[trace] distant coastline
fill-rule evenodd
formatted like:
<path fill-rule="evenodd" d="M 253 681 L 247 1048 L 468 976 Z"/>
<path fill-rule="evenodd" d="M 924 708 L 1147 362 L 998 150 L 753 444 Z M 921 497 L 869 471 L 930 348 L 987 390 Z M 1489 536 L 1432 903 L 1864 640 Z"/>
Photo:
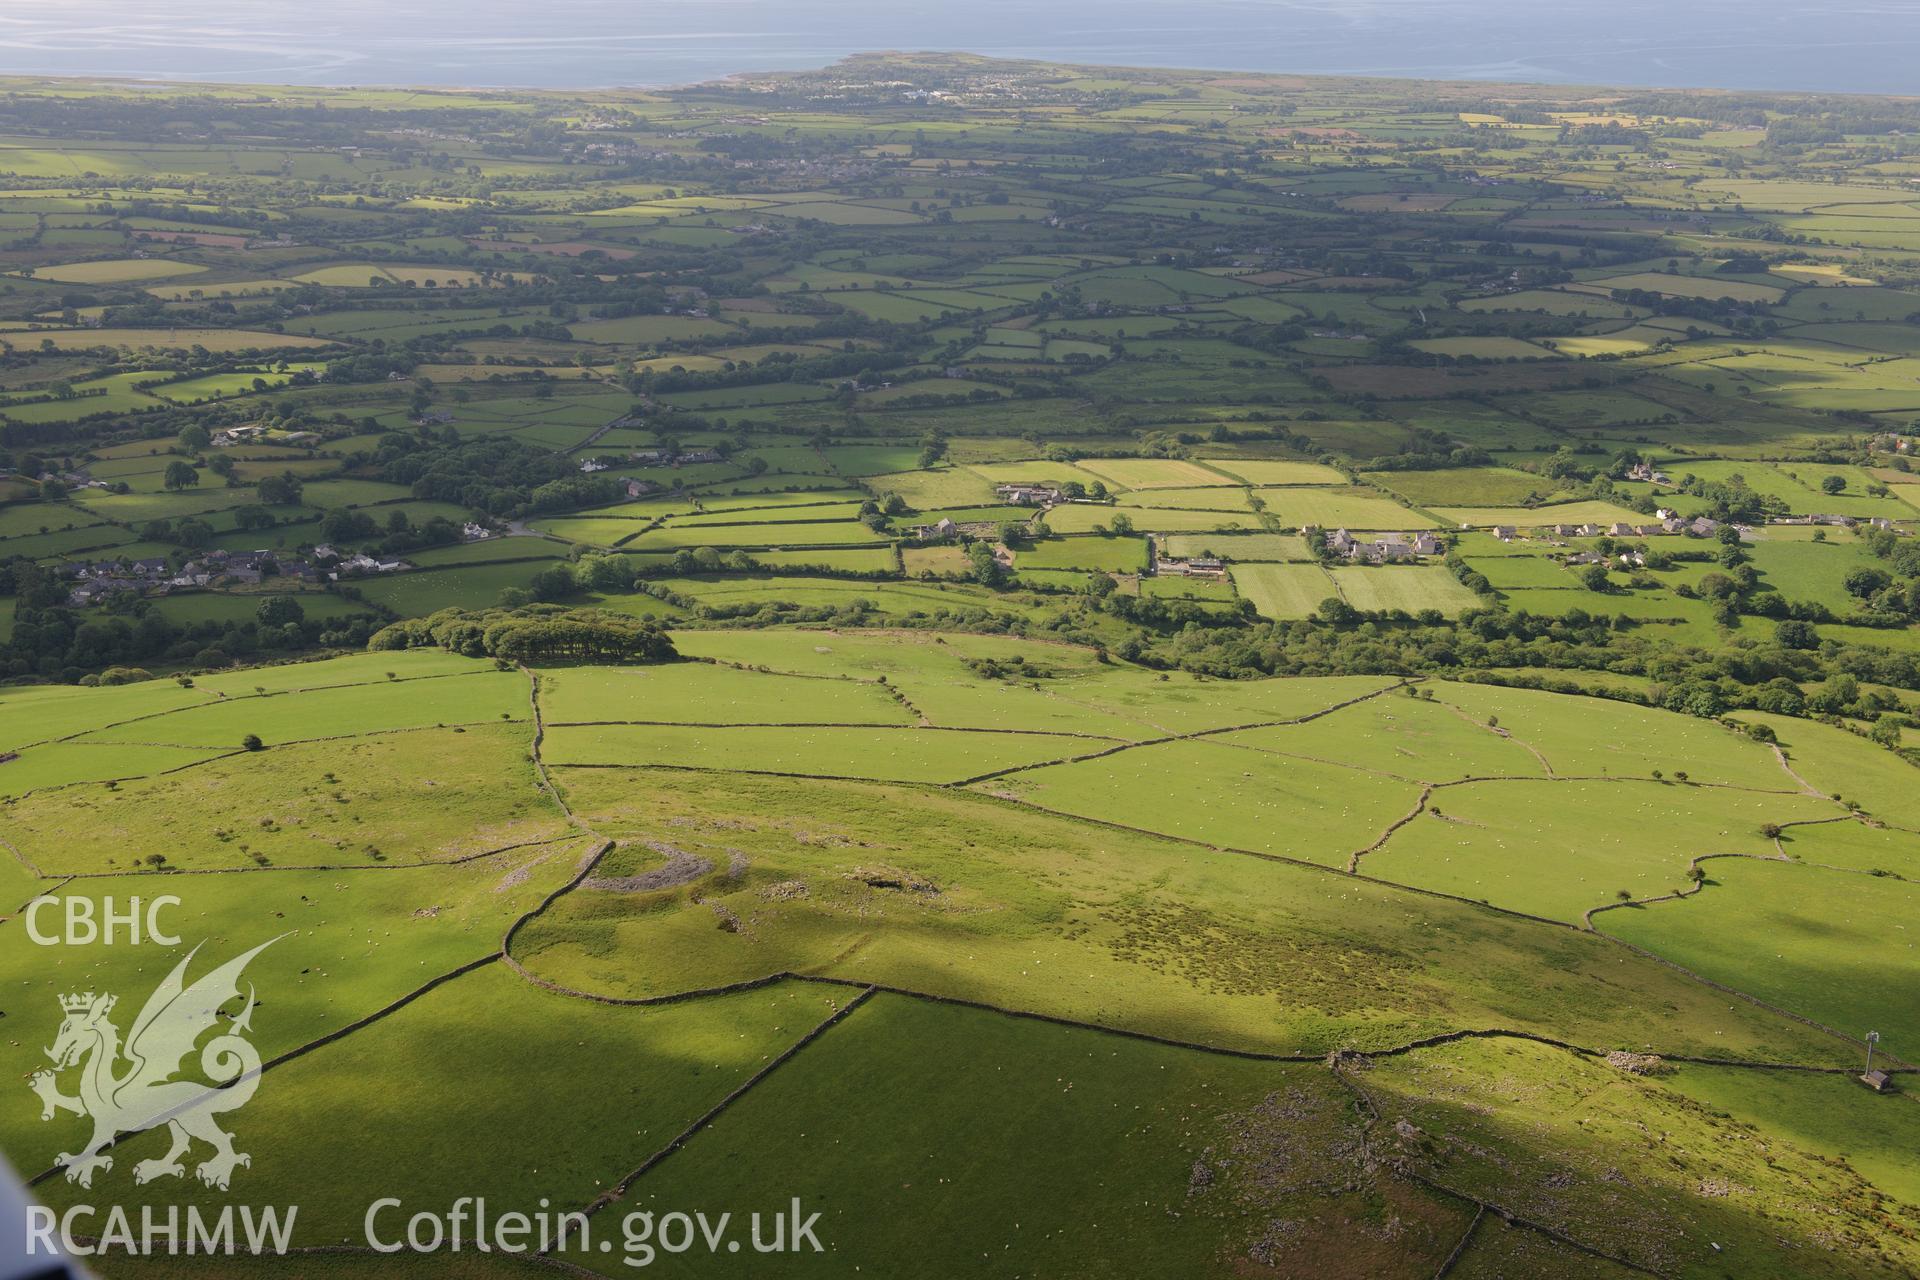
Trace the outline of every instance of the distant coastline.
<path fill-rule="evenodd" d="M 431 0 L 406 6 L 343 0 L 320 9 L 274 0 L 239 8 L 206 0 L 178 0 L 162 22 L 137 0 L 64 0 L 19 5 L 0 22 L 0 74 L 193 83 L 569 90 L 667 88 L 760 72 L 819 69 L 854 53 L 878 49 L 951 50 L 1088 65 L 1444 80 L 1906 95 L 1920 87 L 1910 70 L 1920 56 L 1920 13 L 1845 2 L 1824 7 L 1813 25 L 1806 6 L 1781 0 L 1750 4 L 1711 0 L 1684 6 L 1627 0 L 1602 8 L 1550 6 L 1518 0 L 1242 0 L 1120 0 L 1037 9 L 1011 0 L 978 0 L 965 6 L 885 5 L 873 0 L 749 0 L 644 9 L 624 0 L 579 0 L 535 9 L 501 0 Z"/>

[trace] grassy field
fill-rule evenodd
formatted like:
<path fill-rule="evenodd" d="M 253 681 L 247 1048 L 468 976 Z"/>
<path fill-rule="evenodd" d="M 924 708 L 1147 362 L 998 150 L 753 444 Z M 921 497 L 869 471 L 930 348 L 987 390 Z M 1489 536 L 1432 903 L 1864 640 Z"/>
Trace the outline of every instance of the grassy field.
<path fill-rule="evenodd" d="M 1240 596 L 1252 601 L 1260 615 L 1271 618 L 1301 618 L 1309 616 L 1325 600 L 1339 597 L 1340 591 L 1329 573 L 1316 564 L 1249 564 L 1235 564 L 1231 577 Z"/>
<path fill-rule="evenodd" d="M 123 764 L 106 775 L 127 779 L 110 788 L 62 787 L 40 791 L 13 806 L 9 839 L 35 864 L 66 871 L 125 870 L 158 854 L 172 867 L 233 869 L 254 866 L 344 865 L 358 867 L 448 858 L 567 833 L 557 814 L 531 787 L 524 729 L 504 727 L 465 731 L 431 730 L 371 737 L 346 744 L 274 747 L 258 761 L 231 753 L 164 776 L 160 770 L 181 767 L 180 749 L 130 748 L 111 752 Z M 421 809 L 413 799 L 423 791 L 434 795 L 435 809 Z M 110 753 L 75 745 L 68 752 Z M 448 826 L 447 814 L 460 814 L 459 825 Z"/>
<path fill-rule="evenodd" d="M 1721 789 L 1690 797 L 1685 810 L 1674 809 L 1668 795 L 1672 782 L 1570 781 L 1472 782 L 1435 797 L 1422 815 L 1364 861 L 1370 874 L 1571 923 L 1624 894 L 1636 900 L 1685 888 L 1690 859 L 1712 853 L 1767 853 L 1772 845 L 1760 832 L 1761 825 L 1833 817 L 1836 807 L 1827 801 L 1789 794 L 1767 796 Z"/>
<path fill-rule="evenodd" d="M 984 785 L 1052 811 L 1107 820 L 1210 843 L 1220 843 L 1332 866 L 1345 866 L 1348 856 L 1412 806 L 1418 788 L 1382 782 L 1357 787 L 1358 776 L 1344 767 L 1253 751 L 1237 751 L 1225 740 L 1147 746 L 1105 759 L 1039 768 Z M 1186 799 L 1179 807 L 1168 806 L 1161 787 L 1172 786 Z"/>
<path fill-rule="evenodd" d="M 553 764 L 602 766 L 667 765 L 688 769 L 737 768 L 736 761 L 751 761 L 751 771 L 910 781 L 955 782 L 983 773 L 1068 757 L 1087 749 L 1082 741 L 1044 733 L 1001 734 L 988 731 L 927 731 L 908 728 L 776 727 L 595 725 L 590 727 L 557 726 L 550 734 L 546 754 Z"/>
<path fill-rule="evenodd" d="M 90 900 L 172 895 L 178 944 L 35 943 L 18 918 L 0 933 L 4 1066 L 21 1085 L 49 1061 L 70 992 L 112 993 L 123 1062 L 148 1061 L 130 1019 L 181 957 L 198 973 L 274 938 L 213 1017 L 272 1062 L 230 1127 L 248 1156 L 225 1189 L 134 1174 L 164 1140 L 133 1134 L 86 1188 L 49 1176 L 33 1192 L 57 1207 L 299 1203 L 299 1246 L 356 1245 L 370 1200 L 584 1209 L 614 1232 L 628 1212 L 819 1210 L 824 1254 L 656 1257 L 667 1273 L 801 1275 L 1873 1278 L 1920 1275 L 1920 1183 L 1913 1174 L 1919 722 L 1920 106 L 1897 97 L 1623 90 L 1097 67 L 898 51 L 688 88 L 572 92 L 10 81 L 0 220 L 0 892 Z M 620 1252 L 570 1248 L 543 1262 L 439 1252 L 94 1261 L 101 1276 L 632 1275 Z M 25 1088 L 0 1115 L 0 1152 L 29 1179 L 85 1140 L 71 1110 L 40 1121 Z M 1446 530 L 1447 554 L 1380 566 L 1314 560 L 1310 532 Z M 1660 506 L 1746 529 L 1738 539 L 1558 538 L 1544 525 L 1652 523 Z M 1897 1089 L 1879 1097 L 1854 1082 L 1871 1029 Z M 1150 573 L 1155 559 L 1223 558 L 1225 580 Z"/>
<path fill-rule="evenodd" d="M 1266 513 L 1283 526 L 1294 528 L 1316 526 L 1329 529 L 1343 527 L 1358 530 L 1411 530 L 1433 528 L 1436 523 L 1427 517 L 1361 489 L 1319 488 L 1277 488 L 1255 491 L 1266 504 Z"/>
<path fill-rule="evenodd" d="M 1139 573 L 1146 565 L 1146 547 L 1140 539 L 1127 537 L 1074 537 L 1049 539 L 1018 549 L 1015 554 L 1015 566 L 1017 570 L 1059 568 L 1128 573 Z"/>
<path fill-rule="evenodd" d="M 1904 937 L 1915 906 L 1913 885 L 1870 875 L 1720 858 L 1707 865 L 1708 881 L 1699 896 L 1636 910 L 1610 912 L 1598 919 L 1600 928 L 1779 1005 L 1857 1035 L 1884 1026 L 1909 1026 L 1914 1016 L 1914 969 L 1920 966 L 1920 946 Z M 1734 940 L 1766 938 L 1765 956 Z"/>
<path fill-rule="evenodd" d="M 1550 483 L 1531 473 L 1504 468 L 1453 468 L 1441 471 L 1401 471 L 1372 473 L 1367 478 L 1374 483 L 1420 505 L 1481 505 L 1488 506 L 1523 503 L 1534 497 L 1553 492 Z"/>
<path fill-rule="evenodd" d="M 390 1022 L 326 1055 L 303 1060 L 254 1108 L 255 1131 L 294 1136 L 324 1130 L 350 1094 L 372 1093 L 358 1104 L 386 1130 L 425 1143 L 454 1124 L 473 1124 L 486 1138 L 440 1166 L 431 1183 L 416 1183 L 409 1196 L 488 1194 L 497 1204 L 535 1210 L 541 1197 L 583 1203 L 648 1151 L 691 1122 L 817 1021 L 812 1002 L 795 993 L 751 995 L 660 1011 L 617 1011 L 549 998 L 496 966 L 434 992 L 412 1009 L 406 1023 Z M 261 1192 L 298 1197 L 303 1206 L 297 1242 L 321 1244 L 361 1230 L 366 1170 L 343 1135 L 302 1158 L 258 1143 Z M 496 1050 L 513 1039 L 564 1034 L 571 1052 L 535 1063 Z M 537 1168 L 512 1159 L 510 1154 L 536 1144 L 555 1152 Z M 525 1087 L 536 1078 L 557 1107 L 527 1109 Z M 449 1071 L 465 1081 L 456 1093 L 438 1087 Z M 563 1132 L 553 1127 L 559 1114 L 570 1116 Z M 178 1202 L 163 1188 L 147 1196 Z"/>
<path fill-rule="evenodd" d="M 784 968 L 872 980 L 1189 1038 L 1207 1022 L 1209 1037 L 1314 1053 L 1329 1040 L 1390 1038 L 1447 1016 L 1433 1006 L 1435 966 L 1475 973 L 1444 999 L 1458 1014 L 1464 999 L 1496 1018 L 1571 1018 L 1587 1027 L 1624 998 L 1659 1022 L 1661 1038 L 1751 1046 L 1757 1034 L 1785 1053 L 1800 1033 L 1766 1030 L 1759 1016 L 1694 996 L 1651 964 L 1642 976 L 1692 1011 L 1682 1021 L 1618 987 L 1605 996 L 1584 975 L 1618 970 L 1622 957 L 1603 942 L 1426 898 L 1419 909 L 1441 931 L 1410 953 L 1395 943 L 1393 976 L 1317 966 L 1389 927 L 1377 908 L 1400 890 L 1324 880 L 1322 873 L 1110 830 L 1096 830 L 982 797 L 921 790 L 912 841 L 884 825 L 903 792 L 871 783 L 809 784 L 795 779 L 562 769 L 570 801 L 597 827 L 631 840 L 633 852 L 605 868 L 621 878 L 657 869 L 679 849 L 695 878 L 636 898 L 613 879 L 607 888 L 569 896 L 525 933 L 525 961 L 543 975 L 584 989 L 650 995 L 743 979 Z M 1564 966 L 1544 986 L 1501 989 L 1498 974 L 1515 945 L 1553 950 Z M 1375 993 L 1333 1020 L 1314 1010 L 1351 982 Z M 1191 897 L 1208 882 L 1241 897 L 1225 917 Z M 831 800 L 829 822 L 793 807 L 803 793 Z M 738 930 L 714 928 L 715 901 L 740 922 Z M 1196 978 L 1208 992 L 1206 1015 L 1194 1001 Z M 1276 941 L 1273 931 L 1284 917 L 1292 941 Z M 882 916 L 892 923 L 877 933 L 861 922 Z M 1287 893 L 1250 892 L 1279 880 Z"/>
<path fill-rule="evenodd" d="M 155 258 L 90 261 L 39 269 L 35 273 L 35 278 L 75 284 L 122 284 L 131 282 L 172 278 L 207 270 L 203 265 Z"/>
<path fill-rule="evenodd" d="M 1576 525 L 1590 523 L 1606 526 L 1616 522 L 1632 524 L 1649 523 L 1646 517 L 1612 502 L 1592 501 L 1573 501 L 1529 508 L 1489 506 L 1436 506 L 1431 509 L 1442 519 L 1467 528 L 1486 529 L 1496 525 L 1506 525 L 1521 528 L 1535 528 L 1558 524 Z"/>
<path fill-rule="evenodd" d="M 1253 1109 L 1278 1081 L 1323 1098 L 1328 1087 L 1309 1070 L 1276 1068 L 1135 1042 L 1115 1043 L 1095 1034 L 882 994 L 830 1031 L 770 1089 L 755 1092 L 732 1123 L 694 1146 L 660 1180 L 621 1205 L 642 1208 L 700 1202 L 748 1213 L 757 1204 L 776 1203 L 783 1187 L 834 1189 L 818 1230 L 840 1264 L 885 1270 L 906 1250 L 918 1254 L 922 1268 L 965 1270 L 984 1251 L 1010 1267 L 1060 1274 L 1090 1268 L 1147 1268 L 1192 1275 L 1210 1268 L 1226 1218 L 1234 1235 L 1255 1235 L 1231 1208 L 1191 1212 L 1185 1187 L 1195 1158 L 1226 1129 L 1222 1114 Z M 1071 1208 L 1090 1160 L 1108 1166 L 1098 1190 L 1143 1211 L 1112 1221 L 1087 1218 Z M 1011 1168 L 966 1157 L 955 1146 L 963 1132 L 970 1143 L 1021 1146 L 1036 1127 L 1056 1136 Z M 1430 1205 L 1410 1253 L 1437 1253 L 1456 1216 Z M 957 1239 L 968 1222 L 1007 1224 L 968 1245 L 928 1249 L 927 1239 Z M 1298 1203 L 1332 1213 L 1388 1198 L 1355 1196 L 1350 1207 L 1328 1192 L 1302 1195 Z M 879 1131 L 901 1136 L 878 1161 L 865 1150 Z M 590 1252 L 574 1258 L 591 1267 Z"/>
<path fill-rule="evenodd" d="M 1357 609 L 1372 612 L 1399 610 L 1411 612 L 1434 608 L 1445 614 L 1455 614 L 1481 604 L 1479 598 L 1455 578 L 1450 570 L 1438 565 L 1413 567 L 1338 567 L 1329 572 L 1340 596 Z"/>
<path fill-rule="evenodd" d="M 1469 1042 L 1421 1059 L 1399 1059 L 1354 1081 L 1380 1111 L 1382 1125 L 1405 1135 L 1396 1145 L 1416 1168 L 1478 1198 L 1524 1205 L 1531 1218 L 1653 1269 L 1709 1273 L 1731 1252 L 1745 1275 L 1790 1276 L 1810 1264 L 1802 1246 L 1767 1229 L 1701 1187 L 1740 1186 L 1744 1196 L 1775 1205 L 1788 1218 L 1811 1212 L 1811 1200 L 1840 1205 L 1873 1194 L 1863 1178 L 1849 1169 L 1828 1167 L 1819 1150 L 1766 1139 L 1739 1120 L 1701 1107 L 1677 1088 L 1625 1076 L 1602 1064 L 1556 1057 L 1550 1048 L 1508 1042 Z M 1830 1251 L 1845 1260 L 1815 1264 L 1836 1274 L 1871 1275 L 1902 1264 L 1886 1254 L 1878 1232 L 1864 1231 L 1852 1248 L 1835 1242 Z M 1619 1164 L 1648 1140 L 1641 1120 L 1694 1156 L 1674 1164 L 1661 1161 L 1630 1186 L 1617 1182 Z M 1525 1128 L 1548 1140 L 1535 1150 L 1515 1134 Z"/>
<path fill-rule="evenodd" d="M 813 723 L 900 725 L 911 723 L 907 711 L 877 684 L 846 679 L 763 674 L 705 663 L 688 663 L 653 669 L 563 668 L 543 675 L 540 700 L 549 723 L 657 722 L 794 724 Z"/>

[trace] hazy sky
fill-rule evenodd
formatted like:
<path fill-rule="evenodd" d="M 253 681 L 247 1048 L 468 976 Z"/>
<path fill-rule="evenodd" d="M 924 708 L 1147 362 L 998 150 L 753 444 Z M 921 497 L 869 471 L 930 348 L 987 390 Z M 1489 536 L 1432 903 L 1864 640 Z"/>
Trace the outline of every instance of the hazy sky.
<path fill-rule="evenodd" d="M 1796 0 L 1224 0 L 735 0 L 135 0 L 0 0 L 0 73 L 133 76 L 234 81 L 588 86 L 678 83 L 741 71 L 817 66 L 850 52 L 889 48 L 961 50 L 1115 64 L 1624 84 L 1920 92 L 1920 0 Z"/>

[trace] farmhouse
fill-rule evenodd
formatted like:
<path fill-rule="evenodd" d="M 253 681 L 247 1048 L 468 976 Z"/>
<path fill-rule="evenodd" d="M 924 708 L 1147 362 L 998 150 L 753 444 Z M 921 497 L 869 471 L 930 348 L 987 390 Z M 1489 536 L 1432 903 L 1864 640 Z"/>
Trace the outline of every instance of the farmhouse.
<path fill-rule="evenodd" d="M 1385 535 L 1362 547 L 1358 558 L 1377 563 L 1400 562 L 1410 561 L 1416 558 L 1413 547 L 1399 535 Z"/>
<path fill-rule="evenodd" d="M 265 433 L 266 427 L 256 424 L 229 427 L 212 435 L 211 444 L 217 447 L 228 447 L 257 439 Z"/>
<path fill-rule="evenodd" d="M 390 558 L 378 558 L 363 554 L 356 554 L 340 561 L 337 572 L 357 575 L 364 574 L 382 574 L 402 571 L 412 567 L 407 561 Z"/>
<path fill-rule="evenodd" d="M 917 526 L 914 530 L 914 538 L 922 541 L 951 538 L 957 535 L 960 527 L 950 518 L 944 517 L 936 523 Z"/>
<path fill-rule="evenodd" d="M 724 462 L 724 456 L 720 451 L 710 448 L 700 448 L 676 452 L 670 449 L 657 447 L 633 451 L 628 456 L 628 460 L 640 466 L 688 465 Z"/>
<path fill-rule="evenodd" d="M 146 584 L 140 579 L 108 577 L 99 577 L 84 582 L 69 591 L 68 604 L 75 606 L 85 605 L 100 601 L 117 592 L 124 591 L 142 592 Z"/>
<path fill-rule="evenodd" d="M 1024 484 L 1002 484 L 995 487 L 996 494 L 1005 502 L 1011 505 L 1037 507 L 1049 507 L 1063 500 L 1062 491 L 1049 487 Z"/>
<path fill-rule="evenodd" d="M 214 550 L 195 560 L 187 561 L 176 570 L 165 557 L 95 562 L 68 562 L 59 567 L 60 574 L 78 580 L 68 595 L 70 605 L 94 604 L 118 592 L 163 595 L 176 588 L 204 588 L 223 580 L 240 584 L 256 584 L 278 574 L 317 584 L 323 577 L 314 564 L 296 556 L 264 550 L 237 552 Z M 316 559 L 331 555 L 331 548 L 316 547 Z"/>
<path fill-rule="evenodd" d="M 1325 544 L 1329 553 L 1355 562 L 1382 563 L 1411 561 L 1422 555 L 1441 554 L 1443 546 L 1438 537 L 1426 532 L 1411 534 L 1397 532 L 1381 533 L 1369 541 L 1357 540 L 1348 529 L 1342 528 L 1326 535 Z M 1307 526 L 1305 533 L 1317 532 L 1314 526 Z"/>

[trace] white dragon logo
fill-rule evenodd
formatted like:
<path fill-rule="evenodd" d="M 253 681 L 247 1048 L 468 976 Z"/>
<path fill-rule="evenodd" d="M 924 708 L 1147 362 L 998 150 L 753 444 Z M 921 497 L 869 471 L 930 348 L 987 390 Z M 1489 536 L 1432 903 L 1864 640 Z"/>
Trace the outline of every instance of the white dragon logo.
<path fill-rule="evenodd" d="M 255 1001 L 250 983 L 242 1011 L 200 1049 L 200 1067 L 209 1082 L 173 1079 L 202 1036 L 220 1023 L 220 1008 L 238 997 L 240 975 L 249 962 L 276 939 L 271 939 L 186 986 L 183 976 L 199 947 L 189 952 L 149 997 L 122 1045 L 118 1029 L 108 1018 L 118 997 L 90 992 L 59 997 L 65 1016 L 53 1045 L 45 1051 L 54 1065 L 33 1074 L 28 1083 L 43 1103 L 43 1121 L 63 1110 L 93 1119 L 93 1136 L 79 1153 L 63 1153 L 57 1158 L 67 1180 L 89 1188 L 95 1170 L 111 1171 L 113 1159 L 102 1152 L 121 1134 L 134 1134 L 166 1124 L 171 1132 L 171 1148 L 163 1157 L 141 1161 L 133 1167 L 136 1184 L 185 1173 L 180 1160 L 196 1138 L 214 1147 L 214 1154 L 194 1170 L 201 1183 L 226 1191 L 235 1167 L 250 1165 L 250 1156 L 234 1151 L 232 1136 L 214 1123 L 217 1115 L 240 1108 L 254 1095 L 262 1065 L 258 1052 L 246 1038 Z M 61 1094 L 55 1073 L 80 1066 L 78 1097 Z"/>

